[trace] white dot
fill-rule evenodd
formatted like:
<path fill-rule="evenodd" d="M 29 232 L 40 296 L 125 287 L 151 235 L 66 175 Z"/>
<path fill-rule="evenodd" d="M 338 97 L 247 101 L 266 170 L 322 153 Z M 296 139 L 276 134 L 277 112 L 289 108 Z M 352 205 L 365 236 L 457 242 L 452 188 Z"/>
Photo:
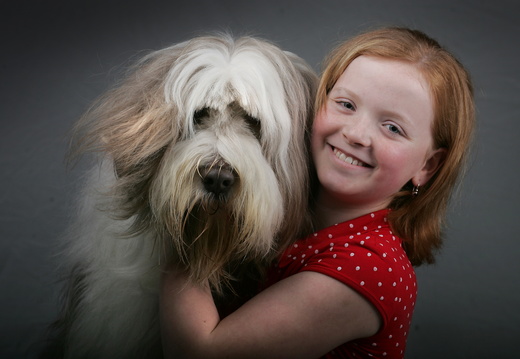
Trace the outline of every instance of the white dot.
<path fill-rule="evenodd" d="M 335 254 L 334 253 L 333 258 L 336 258 L 337 256 L 337 254 Z"/>
<path fill-rule="evenodd" d="M 348 247 L 349 245 L 349 243 L 345 243 L 344 246 L 344 247 Z"/>
<path fill-rule="evenodd" d="M 355 254 L 356 253 L 350 253 L 350 255 L 352 258 Z"/>
<path fill-rule="evenodd" d="M 363 240 L 359 242 L 361 243 L 359 244 L 364 245 L 365 242 Z"/>
<path fill-rule="evenodd" d="M 388 268 L 388 272 L 392 272 L 392 268 Z"/>
<path fill-rule="evenodd" d="M 382 296 L 381 295 L 380 300 L 384 300 L 384 296 Z"/>
<path fill-rule="evenodd" d="M 367 253 L 367 256 L 370 257 L 372 256 L 372 253 Z"/>
<path fill-rule="evenodd" d="M 368 229 L 367 226 L 364 226 L 363 229 L 366 230 Z"/>
<path fill-rule="evenodd" d="M 318 252 L 320 251 L 316 249 L 314 252 L 316 254 L 320 253 Z"/>
<path fill-rule="evenodd" d="M 364 286 L 365 284 L 364 280 L 363 282 L 362 280 L 360 283 L 361 286 Z"/>
<path fill-rule="evenodd" d="M 355 227 L 354 226 L 352 223 L 348 226 L 351 228 Z"/>
<path fill-rule="evenodd" d="M 381 287 L 382 286 L 382 282 L 378 282 L 378 286 Z"/>
<path fill-rule="evenodd" d="M 294 248 L 298 248 L 298 244 L 294 244 Z"/>
<path fill-rule="evenodd" d="M 360 266 L 356 266 L 355 270 L 356 268 L 356 271 L 358 271 L 360 270 Z"/>
<path fill-rule="evenodd" d="M 340 266 L 336 268 L 338 269 L 336 270 L 341 271 L 342 269 L 342 267 Z"/>
<path fill-rule="evenodd" d="M 376 271 L 379 269 L 376 267 L 374 267 L 373 270 Z"/>

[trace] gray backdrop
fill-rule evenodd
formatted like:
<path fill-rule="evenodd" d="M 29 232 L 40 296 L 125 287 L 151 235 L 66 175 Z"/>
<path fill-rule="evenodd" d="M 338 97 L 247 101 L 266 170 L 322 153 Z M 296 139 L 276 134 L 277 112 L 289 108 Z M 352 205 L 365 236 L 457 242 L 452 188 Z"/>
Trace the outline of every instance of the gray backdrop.
<path fill-rule="evenodd" d="M 0 358 L 34 357 L 40 345 L 38 341 L 45 326 L 57 313 L 58 286 L 53 271 L 58 261 L 54 245 L 66 226 L 70 202 L 74 195 L 73 184 L 80 176 L 81 170 L 66 170 L 63 161 L 67 145 L 67 131 L 92 100 L 112 83 L 120 66 L 141 50 L 157 49 L 209 30 L 230 30 L 238 34 L 247 33 L 263 36 L 300 55 L 318 70 L 323 57 L 335 43 L 361 30 L 381 25 L 406 25 L 424 30 L 457 55 L 472 73 L 476 90 L 479 124 L 473 161 L 463 187 L 450 210 L 445 246 L 436 265 L 418 268 L 419 295 L 406 358 L 519 358 L 520 320 L 520 222 L 514 208 L 520 199 L 518 181 L 520 118 L 520 96 L 519 59 L 520 13 L 515 1 L 458 1 L 450 0 L 396 1 L 312 0 L 214 1 L 183 0 L 173 1 L 39 1 L 33 0 L 1 5 L 0 80 L 0 332 Z"/>

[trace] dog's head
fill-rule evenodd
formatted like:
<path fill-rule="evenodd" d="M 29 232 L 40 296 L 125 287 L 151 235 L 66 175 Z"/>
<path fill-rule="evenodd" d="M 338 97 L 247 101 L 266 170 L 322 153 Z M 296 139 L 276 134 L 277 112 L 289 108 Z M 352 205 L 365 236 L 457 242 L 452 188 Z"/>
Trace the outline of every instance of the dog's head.
<path fill-rule="evenodd" d="M 173 253 L 185 263 L 195 279 L 213 278 L 215 285 L 223 275 L 223 267 L 233 260 L 264 258 L 278 246 L 283 246 L 307 229 L 309 180 L 308 165 L 308 140 L 317 78 L 311 69 L 299 58 L 264 40 L 248 37 L 235 40 L 226 35 L 197 38 L 150 54 L 140 61 L 120 86 L 109 92 L 80 122 L 78 129 L 78 148 L 100 150 L 112 160 L 116 176 L 114 191 L 117 213 L 120 217 L 133 219 L 132 233 L 153 230 L 163 244 L 166 254 Z"/>

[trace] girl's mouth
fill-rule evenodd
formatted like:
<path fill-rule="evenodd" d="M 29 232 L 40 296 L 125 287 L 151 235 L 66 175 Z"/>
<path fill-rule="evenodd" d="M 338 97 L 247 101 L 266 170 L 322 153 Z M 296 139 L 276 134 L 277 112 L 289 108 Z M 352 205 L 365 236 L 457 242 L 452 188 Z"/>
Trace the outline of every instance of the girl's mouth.
<path fill-rule="evenodd" d="M 335 154 L 337 158 L 349 164 L 351 164 L 355 166 L 366 167 L 371 167 L 371 166 L 365 163 L 360 160 L 347 155 L 340 151 L 334 147 L 333 148 L 334 154 Z"/>

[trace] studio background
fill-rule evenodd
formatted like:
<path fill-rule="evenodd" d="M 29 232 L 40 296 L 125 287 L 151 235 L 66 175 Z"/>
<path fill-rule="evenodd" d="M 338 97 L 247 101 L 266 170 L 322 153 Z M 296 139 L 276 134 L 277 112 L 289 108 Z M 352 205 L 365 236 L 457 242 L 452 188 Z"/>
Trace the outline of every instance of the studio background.
<path fill-rule="evenodd" d="M 59 289 L 55 269 L 60 260 L 56 255 L 56 245 L 68 222 L 75 183 L 81 176 L 81 166 L 68 171 L 64 163 L 69 129 L 91 102 L 112 84 L 128 60 L 144 51 L 158 49 L 208 31 L 223 30 L 262 36 L 303 57 L 319 72 L 323 58 L 336 43 L 363 30 L 384 25 L 403 25 L 423 30 L 453 52 L 472 73 L 475 89 L 478 125 L 471 165 L 459 194 L 450 208 L 445 244 L 435 266 L 418 267 L 419 295 L 408 343 L 407 358 L 519 358 L 520 318 L 520 223 L 516 209 L 520 199 L 519 181 L 520 87 L 520 36 L 519 5 L 515 0 L 475 1 L 432 0 L 410 1 L 299 0 L 225 1 L 176 0 L 170 1 L 45 1 L 29 0 L 0 5 L 0 86 L 0 358 L 35 358 L 44 329 L 57 315 Z"/>

